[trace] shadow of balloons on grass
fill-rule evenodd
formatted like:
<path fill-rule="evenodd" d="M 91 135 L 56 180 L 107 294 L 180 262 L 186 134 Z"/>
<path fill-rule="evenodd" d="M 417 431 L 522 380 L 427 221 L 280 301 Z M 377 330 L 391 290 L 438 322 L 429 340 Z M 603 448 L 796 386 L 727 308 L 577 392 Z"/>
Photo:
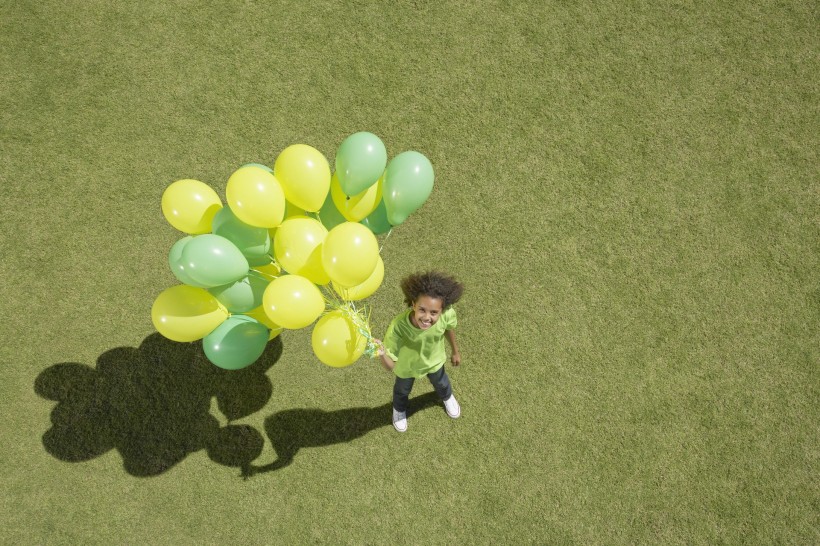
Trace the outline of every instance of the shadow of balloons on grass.
<path fill-rule="evenodd" d="M 315 409 L 297 409 L 280 411 L 266 418 L 264 425 L 266 432 L 277 455 L 277 459 L 271 463 L 264 465 L 244 465 L 242 469 L 243 476 L 248 477 L 258 474 L 278 470 L 291 464 L 300 449 L 308 447 L 320 447 L 333 444 L 350 442 L 380 427 L 390 426 L 392 402 L 383 405 L 369 408 L 361 407 L 330 411 Z M 440 404 L 440 400 L 435 392 L 430 392 L 411 399 L 408 408 L 408 417 L 417 412 Z"/>
<path fill-rule="evenodd" d="M 55 364 L 42 372 L 35 381 L 34 390 L 41 397 L 58 402 L 51 413 L 52 427 L 44 433 L 42 440 L 46 451 L 58 459 L 73 462 L 90 460 L 116 448 L 122 457 L 125 470 L 133 476 L 156 476 L 166 471 L 195 451 L 206 449 L 210 458 L 219 464 L 245 468 L 261 454 L 264 442 L 260 432 L 247 425 L 228 425 L 223 428 L 210 412 L 211 400 L 215 396 L 220 410 L 229 421 L 247 416 L 263 408 L 272 395 L 272 385 L 265 373 L 282 355 L 282 342 L 278 337 L 270 342 L 262 356 L 252 365 L 239 371 L 225 371 L 211 364 L 206 358 L 199 343 L 176 343 L 156 333 L 147 337 L 138 348 L 122 347 L 105 352 L 98 359 L 96 368 L 73 362 Z"/>

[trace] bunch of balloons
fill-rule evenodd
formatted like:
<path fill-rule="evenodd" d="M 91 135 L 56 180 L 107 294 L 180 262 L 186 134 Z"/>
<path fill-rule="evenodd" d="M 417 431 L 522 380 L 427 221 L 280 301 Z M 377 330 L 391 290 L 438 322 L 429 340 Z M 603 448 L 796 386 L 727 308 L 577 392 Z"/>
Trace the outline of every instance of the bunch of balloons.
<path fill-rule="evenodd" d="M 157 296 L 152 308 L 152 320 L 158 332 L 173 341 L 189 342 L 201 339 L 207 359 L 223 369 L 242 369 L 260 358 L 268 341 L 286 329 L 303 329 L 313 324 L 312 347 L 320 361 L 335 368 L 350 365 L 372 347 L 367 317 L 355 303 L 375 293 L 384 279 L 384 267 L 376 235 L 388 234 L 426 201 L 432 191 L 434 175 L 430 160 L 416 151 L 405 151 L 388 161 L 385 146 L 377 136 L 366 131 L 348 136 L 337 149 L 334 174 L 321 151 L 304 144 L 289 145 L 276 158 L 273 169 L 257 163 L 243 165 L 229 177 L 225 190 L 227 207 L 209 185 L 189 178 L 171 183 L 162 196 L 162 213 L 172 226 L 187 234 L 172 246 L 168 260 L 171 271 L 182 284 L 168 288 Z"/>

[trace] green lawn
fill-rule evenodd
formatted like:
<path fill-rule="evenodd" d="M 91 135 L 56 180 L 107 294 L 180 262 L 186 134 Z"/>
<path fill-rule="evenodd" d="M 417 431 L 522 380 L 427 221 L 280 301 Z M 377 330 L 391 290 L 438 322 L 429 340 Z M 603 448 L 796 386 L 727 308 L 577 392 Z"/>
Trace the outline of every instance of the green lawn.
<path fill-rule="evenodd" d="M 24 0 L 6 3 L 0 17 L 0 296 L 2 316 L 0 543 L 12 544 L 447 544 L 820 543 L 820 221 L 817 6 L 810 2 L 427 2 L 127 2 Z M 311 144 L 332 160 L 344 137 L 363 129 L 381 136 L 391 157 L 411 148 L 428 156 L 437 171 L 431 199 L 384 241 L 385 285 L 370 299 L 376 335 L 403 306 L 398 280 L 417 269 L 442 268 L 463 280 L 468 289 L 458 308 L 463 366 L 448 371 L 463 409 L 461 419 L 449 420 L 425 380 L 417 384 L 409 432 L 398 435 L 390 425 L 391 375 L 369 359 L 340 370 L 323 366 L 311 353 L 309 330 L 287 331 L 252 368 L 228 374 L 207 363 L 197 345 L 169 342 L 154 332 L 149 313 L 156 294 L 176 282 L 167 266 L 167 251 L 181 235 L 164 220 L 159 205 L 163 190 L 177 178 L 201 179 L 222 195 L 230 172 L 246 162 L 270 163 L 290 143 Z M 251 463 L 261 471 L 243 480 L 239 466 Z"/>

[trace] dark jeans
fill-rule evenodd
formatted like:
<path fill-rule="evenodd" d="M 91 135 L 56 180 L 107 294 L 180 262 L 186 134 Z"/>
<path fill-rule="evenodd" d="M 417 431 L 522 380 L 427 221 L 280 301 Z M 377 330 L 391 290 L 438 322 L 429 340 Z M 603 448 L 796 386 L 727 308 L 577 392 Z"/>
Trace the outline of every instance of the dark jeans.
<path fill-rule="evenodd" d="M 415 380 L 414 378 L 402 378 L 396 377 L 393 393 L 393 408 L 398 411 L 403 412 L 407 410 L 408 401 L 409 395 L 413 387 Z M 448 399 L 452 394 L 452 390 L 449 378 L 445 371 L 443 365 L 437 372 L 426 374 L 438 395 L 443 400 Z"/>

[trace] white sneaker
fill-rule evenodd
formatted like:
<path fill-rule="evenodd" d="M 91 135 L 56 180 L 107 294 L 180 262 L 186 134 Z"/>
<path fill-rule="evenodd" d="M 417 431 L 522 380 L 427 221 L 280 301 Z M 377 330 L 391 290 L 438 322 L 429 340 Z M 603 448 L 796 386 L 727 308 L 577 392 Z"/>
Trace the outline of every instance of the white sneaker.
<path fill-rule="evenodd" d="M 392 420 L 394 428 L 399 432 L 405 432 L 407 429 L 407 419 L 406 412 L 400 412 L 394 409 L 393 410 L 393 415 Z"/>
<path fill-rule="evenodd" d="M 452 394 L 448 399 L 444 401 L 444 405 L 446 412 L 448 416 L 454 419 L 460 417 L 460 405 Z"/>

